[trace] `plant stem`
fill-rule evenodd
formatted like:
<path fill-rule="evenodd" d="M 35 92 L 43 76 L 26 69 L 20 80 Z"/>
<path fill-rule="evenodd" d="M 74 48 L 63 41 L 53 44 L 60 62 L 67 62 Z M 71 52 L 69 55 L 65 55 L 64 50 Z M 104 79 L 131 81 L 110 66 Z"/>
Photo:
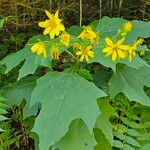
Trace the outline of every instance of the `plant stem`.
<path fill-rule="evenodd" d="M 83 16 L 82 11 L 83 11 L 82 8 L 82 0 L 80 0 L 80 28 L 82 25 L 82 14 Z"/>
<path fill-rule="evenodd" d="M 101 20 L 102 14 L 102 0 L 99 0 L 99 14 L 100 12 L 99 16 Z"/>

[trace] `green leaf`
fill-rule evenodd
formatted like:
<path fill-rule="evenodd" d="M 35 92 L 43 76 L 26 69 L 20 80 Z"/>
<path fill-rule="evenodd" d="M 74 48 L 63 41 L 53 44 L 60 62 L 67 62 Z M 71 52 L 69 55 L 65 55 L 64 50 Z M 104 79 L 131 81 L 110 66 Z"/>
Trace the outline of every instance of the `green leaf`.
<path fill-rule="evenodd" d="M 136 150 L 134 148 L 127 144 L 124 144 L 123 146 L 123 150 Z"/>
<path fill-rule="evenodd" d="M 32 74 L 34 73 L 36 69 L 40 66 L 46 66 L 50 68 L 52 66 L 50 65 L 51 59 L 49 54 L 48 57 L 45 58 L 32 53 L 31 50 L 31 46 L 32 46 L 39 41 L 39 39 L 43 41 L 49 41 L 49 38 L 46 36 L 41 35 L 37 35 L 37 36 L 31 38 L 27 43 L 25 47 L 21 50 L 15 53 L 13 53 L 4 58 L 1 62 L 0 60 L 0 64 L 5 64 L 7 68 L 6 71 L 6 73 L 10 71 L 12 69 L 17 66 L 23 61 L 25 62 L 19 71 L 19 75 L 18 80 L 27 75 Z M 48 50 L 49 52 L 49 49 Z"/>
<path fill-rule="evenodd" d="M 107 140 L 104 134 L 100 129 L 96 128 L 94 130 L 94 136 L 97 142 L 97 145 L 95 145 L 94 150 L 111 150 L 112 149 L 111 146 L 110 142 Z"/>
<path fill-rule="evenodd" d="M 103 69 L 99 70 L 95 73 L 93 74 L 93 78 L 94 82 L 98 87 L 102 87 L 108 84 L 109 81 L 112 74 L 113 73 L 109 70 L 110 71 L 102 70 Z"/>
<path fill-rule="evenodd" d="M 29 112 L 29 108 L 31 93 L 33 90 L 36 84 L 36 79 L 38 78 L 34 77 L 26 77 L 22 79 L 15 83 L 15 84 L 3 87 L 0 91 L 0 93 L 3 97 L 7 99 L 6 104 L 11 105 L 9 106 L 18 105 L 18 107 L 21 103 L 23 99 L 24 100 L 25 99 L 27 103 L 24 109 L 24 115 L 27 116 L 32 114 L 36 114 L 37 110 L 37 107 L 33 107 L 31 112 Z"/>
<path fill-rule="evenodd" d="M 100 129 L 103 133 L 105 137 L 109 142 L 112 147 L 113 143 L 113 136 L 112 127 L 111 123 L 110 123 L 108 118 L 107 118 L 101 114 L 102 115 L 99 115 L 96 121 L 95 127 L 93 128 L 97 128 Z"/>
<path fill-rule="evenodd" d="M 117 33 L 118 29 L 122 27 L 122 26 L 126 21 L 125 19 L 117 18 L 102 17 L 104 18 L 100 19 L 98 25 L 97 23 L 96 31 L 99 32 L 102 38 L 109 36 L 115 36 Z"/>
<path fill-rule="evenodd" d="M 130 126 L 132 128 L 141 128 L 140 124 L 137 123 L 132 121 L 129 121 L 127 118 L 121 117 L 121 119 L 125 125 L 126 124 L 128 126 Z"/>
<path fill-rule="evenodd" d="M 129 136 L 127 136 L 121 133 L 118 132 L 114 134 L 116 137 L 125 142 L 133 146 L 137 147 L 141 147 L 141 144 L 140 146 L 139 142 L 136 141 L 136 140 Z"/>
<path fill-rule="evenodd" d="M 132 69 L 126 66 L 120 65 L 119 67 L 118 65 L 117 71 L 111 78 L 109 83 L 110 87 L 110 94 L 111 98 L 115 96 L 116 95 L 121 92 L 125 94 L 129 99 L 131 101 L 136 101 L 144 105 L 150 106 L 150 99 L 146 94 L 143 89 L 143 85 L 150 86 L 150 68 L 148 67 L 138 69 L 140 70 Z"/>
<path fill-rule="evenodd" d="M 93 83 L 89 82 L 77 74 L 75 73 L 64 72 L 60 73 L 54 72 L 50 72 L 52 73 L 49 73 L 37 80 L 37 85 L 34 90 L 32 94 L 31 101 L 31 107 L 34 103 L 39 102 L 41 102 L 42 106 L 41 111 L 39 115 L 36 120 L 35 125 L 33 129 L 39 136 L 40 142 L 40 148 L 46 150 L 47 150 L 49 146 L 53 144 L 57 141 L 65 134 L 70 123 L 73 119 L 77 118 L 81 118 L 85 122 L 87 126 L 90 130 L 91 131 L 94 124 L 95 120 L 99 113 L 98 107 L 96 101 L 97 98 L 105 96 L 104 92 L 97 88 Z"/>
<path fill-rule="evenodd" d="M 55 145 L 53 148 L 55 149 L 66 150 L 89 150 L 93 149 L 95 142 L 94 138 L 93 138 L 88 129 L 82 120 L 77 119 L 75 120 L 71 123 L 71 124 L 69 128 L 69 130 L 63 138 L 56 144 Z"/>
<path fill-rule="evenodd" d="M 111 116 L 118 116 L 117 113 L 116 113 L 114 108 L 110 105 L 108 97 L 104 98 L 102 98 L 98 99 L 98 103 L 101 113 L 108 118 Z"/>
<path fill-rule="evenodd" d="M 5 21 L 5 17 L 4 19 L 0 19 L 0 30 L 4 25 Z"/>
<path fill-rule="evenodd" d="M 141 135 L 140 133 L 133 129 L 127 129 L 127 131 L 126 131 L 129 135 L 137 137 Z"/>
<path fill-rule="evenodd" d="M 24 78 L 15 83 L 15 84 L 3 87 L 0 91 L 1 95 L 8 100 L 5 102 L 9 105 L 20 105 L 23 99 L 28 100 L 26 101 L 30 101 L 31 93 L 34 88 L 36 84 L 36 79 L 38 78 L 32 77 L 28 77 Z"/>
<path fill-rule="evenodd" d="M 149 150 L 150 148 L 150 144 L 144 144 L 146 145 L 142 146 L 140 150 Z"/>
<path fill-rule="evenodd" d="M 123 146 L 123 145 L 121 141 L 115 140 L 114 139 L 113 146 L 114 147 L 121 148 L 122 150 Z"/>
<path fill-rule="evenodd" d="M 81 69 L 78 71 L 79 75 L 88 80 L 93 80 L 92 75 L 91 75 L 89 70 L 83 69 Z"/>
<path fill-rule="evenodd" d="M 82 28 L 78 26 L 74 25 L 72 26 L 68 29 L 67 30 L 68 33 L 75 36 L 78 36 L 82 30 Z"/>

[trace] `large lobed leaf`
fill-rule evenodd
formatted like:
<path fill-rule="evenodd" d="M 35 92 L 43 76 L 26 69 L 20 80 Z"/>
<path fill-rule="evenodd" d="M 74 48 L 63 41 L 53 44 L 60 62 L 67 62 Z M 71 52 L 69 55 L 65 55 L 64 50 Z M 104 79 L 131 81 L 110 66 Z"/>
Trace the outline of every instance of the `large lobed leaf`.
<path fill-rule="evenodd" d="M 105 94 L 92 83 L 89 82 L 77 74 L 75 73 L 64 72 L 60 73 L 52 72 L 47 74 L 41 78 L 37 80 L 37 85 L 34 90 L 31 97 L 31 107 L 35 102 L 39 102 L 43 105 L 42 106 L 39 116 L 37 117 L 33 131 L 34 131 L 39 135 L 40 143 L 40 148 L 46 150 L 48 149 L 48 147 L 58 141 L 66 132 L 71 121 L 76 118 L 81 118 L 85 122 L 87 126 L 90 130 L 91 131 L 97 117 L 99 113 L 98 107 L 96 101 L 97 98 L 105 96 Z"/>
<path fill-rule="evenodd" d="M 145 67 L 141 68 L 138 70 L 131 68 L 128 67 L 124 65 L 121 65 L 117 67 L 117 71 L 111 78 L 109 83 L 110 87 L 110 96 L 113 97 L 119 93 L 121 92 L 125 94 L 131 101 L 136 101 L 144 105 L 150 106 L 150 99 L 146 94 L 143 89 L 144 87 L 144 85 L 150 87 L 150 67 Z"/>

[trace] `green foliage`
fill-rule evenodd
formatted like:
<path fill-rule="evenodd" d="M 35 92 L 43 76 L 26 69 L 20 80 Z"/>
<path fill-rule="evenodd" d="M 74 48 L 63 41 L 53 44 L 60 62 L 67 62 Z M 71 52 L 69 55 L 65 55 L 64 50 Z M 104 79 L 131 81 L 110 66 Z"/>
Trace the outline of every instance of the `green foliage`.
<path fill-rule="evenodd" d="M 148 48 L 144 45 L 140 45 L 134 57 L 134 52 L 131 63 L 127 58 L 118 60 L 113 62 L 110 57 L 105 57 L 102 51 L 105 46 L 105 38 L 109 37 L 117 41 L 120 39 L 118 31 L 127 20 L 119 18 L 112 18 L 104 17 L 102 20 L 95 21 L 90 24 L 100 35 L 100 43 L 91 45 L 96 56 L 87 63 L 78 61 L 80 56 L 76 56 L 76 52 L 74 48 L 74 43 L 80 44 L 80 46 L 89 46 L 91 42 L 87 39 L 81 41 L 78 37 L 83 28 L 77 26 L 73 26 L 66 31 L 71 35 L 70 46 L 65 46 L 60 43 L 60 37 L 51 40 L 48 36 L 40 35 L 35 36 L 29 39 L 24 48 L 7 56 L 0 61 L 2 68 L 0 71 L 1 82 L 0 93 L 5 99 L 5 103 L 11 106 L 10 110 L 4 109 L 3 104 L 0 103 L 0 119 L 2 122 L 2 129 L 6 131 L 1 131 L 2 144 L 2 148 L 7 149 L 13 148 L 16 149 L 23 149 L 28 146 L 31 140 L 31 149 L 52 150 L 89 150 L 96 149 L 109 150 L 113 149 L 134 150 L 139 149 L 143 150 L 148 148 L 150 139 L 149 137 L 150 123 L 149 113 L 150 99 L 150 67 L 149 65 L 150 57 Z M 150 37 L 150 32 L 149 30 L 150 22 L 135 21 L 132 21 L 133 26 L 133 30 L 127 34 L 125 44 L 133 44 L 139 37 L 146 38 Z M 31 53 L 31 47 L 40 41 L 45 43 L 47 56 L 45 57 Z M 16 71 L 14 82 L 8 81 L 4 84 L 3 78 L 8 79 L 9 74 L 13 73 L 16 68 Z M 59 60 L 55 60 L 57 53 L 51 54 L 51 47 L 58 48 L 60 53 Z M 144 49 L 146 51 L 145 56 L 140 56 L 140 51 Z M 22 146 L 23 139 L 29 141 Z M 9 120 L 5 120 L 4 113 Z M 20 72 L 17 79 L 17 71 Z M 14 123 L 18 125 L 16 129 Z"/>
<path fill-rule="evenodd" d="M 0 97 L 0 122 L 6 120 L 7 118 L 3 116 L 8 112 L 5 110 L 9 107 L 3 103 L 7 100 L 1 96 Z M 1 125 L 0 127 L 0 132 L 4 131 L 1 129 Z"/>

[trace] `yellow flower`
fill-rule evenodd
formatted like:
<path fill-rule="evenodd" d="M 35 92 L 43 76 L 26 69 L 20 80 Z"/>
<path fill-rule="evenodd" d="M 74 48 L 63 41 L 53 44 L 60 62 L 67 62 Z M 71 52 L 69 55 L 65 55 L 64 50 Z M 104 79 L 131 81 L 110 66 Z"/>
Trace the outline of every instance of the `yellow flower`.
<path fill-rule="evenodd" d="M 99 42 L 99 35 L 97 34 L 96 33 L 96 37 L 90 39 L 91 44 L 98 44 Z"/>
<path fill-rule="evenodd" d="M 60 39 L 61 37 L 60 42 L 66 46 L 68 46 L 70 43 L 70 38 L 71 38 L 70 34 L 66 33 L 63 33 L 60 37 Z"/>
<path fill-rule="evenodd" d="M 134 42 L 132 46 L 130 46 L 128 53 L 129 51 L 129 61 L 133 60 L 132 59 L 132 56 L 135 56 L 137 48 L 137 46 L 143 43 L 144 39 L 141 38 L 135 41 Z"/>
<path fill-rule="evenodd" d="M 73 48 L 74 50 L 78 50 L 80 48 L 80 44 L 77 42 L 73 44 Z"/>
<path fill-rule="evenodd" d="M 126 32 L 130 32 L 132 28 L 132 23 L 130 22 L 126 22 L 123 26 L 123 31 Z"/>
<path fill-rule="evenodd" d="M 109 38 L 107 37 L 106 39 L 105 37 L 106 47 L 101 51 L 107 55 L 105 55 L 106 57 L 112 55 L 112 61 L 116 61 L 117 58 L 122 58 L 122 59 L 126 57 L 127 57 L 127 51 L 129 48 L 129 46 L 128 45 L 124 45 L 123 43 L 125 39 L 125 37 L 124 37 L 115 43 Z"/>
<path fill-rule="evenodd" d="M 46 10 L 45 11 L 45 12 L 49 19 L 47 19 L 47 20 L 43 22 L 39 22 L 39 26 L 46 29 L 44 30 L 43 34 L 45 35 L 49 34 L 50 38 L 53 39 L 54 39 L 55 35 L 57 36 L 61 33 L 60 32 L 65 30 L 65 28 L 63 24 L 61 23 L 61 19 L 58 18 L 58 9 L 55 14 L 52 14 Z"/>
<path fill-rule="evenodd" d="M 76 55 L 81 57 L 80 58 L 80 60 L 79 58 L 80 62 L 83 62 L 85 59 L 85 61 L 89 61 L 89 58 L 93 58 L 94 56 L 94 52 L 91 50 L 92 48 L 91 44 L 90 46 L 83 45 L 79 47 L 79 51 L 76 52 Z"/>
<path fill-rule="evenodd" d="M 57 60 L 59 60 L 59 55 L 60 55 L 59 51 L 57 47 L 52 47 L 50 51 L 50 52 L 52 59 Z"/>
<path fill-rule="evenodd" d="M 143 50 L 140 51 L 140 56 L 143 57 L 145 56 L 145 51 Z"/>
<path fill-rule="evenodd" d="M 120 34 L 122 36 L 126 36 L 128 33 L 129 32 L 132 30 L 132 26 L 133 26 L 131 22 L 127 21 L 129 22 L 124 23 L 121 29 L 118 29 L 118 34 Z"/>
<path fill-rule="evenodd" d="M 88 26 L 79 34 L 78 38 L 85 39 L 89 39 L 92 45 L 93 44 L 97 44 L 99 41 L 99 37 L 97 33 L 93 31 L 91 27 L 89 26 Z"/>
<path fill-rule="evenodd" d="M 31 48 L 32 53 L 36 53 L 38 55 L 44 55 L 42 56 L 46 57 L 46 52 L 45 43 L 41 41 L 37 43 L 33 46 Z"/>

